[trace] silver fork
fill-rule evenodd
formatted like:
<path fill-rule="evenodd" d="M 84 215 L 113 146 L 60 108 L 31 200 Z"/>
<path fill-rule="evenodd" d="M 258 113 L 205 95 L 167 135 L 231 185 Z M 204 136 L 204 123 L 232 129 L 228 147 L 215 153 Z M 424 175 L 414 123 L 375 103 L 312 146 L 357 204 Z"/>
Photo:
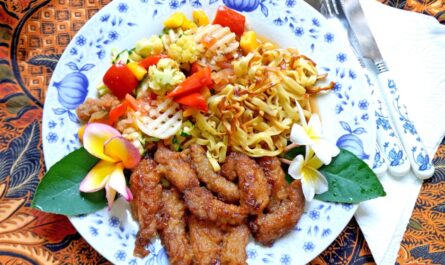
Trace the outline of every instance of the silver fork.
<path fill-rule="evenodd" d="M 378 174 L 384 172 L 387 167 L 392 176 L 404 176 L 410 169 L 410 165 L 406 154 L 389 118 L 388 110 L 383 100 L 380 90 L 375 88 L 372 75 L 366 67 L 365 61 L 363 57 L 357 40 L 341 7 L 340 0 L 307 0 L 311 5 L 331 21 L 337 21 L 348 34 L 348 39 L 368 81 L 369 86 L 376 109 L 375 111 L 377 132 L 376 156 L 375 159 L 382 159 L 387 161 L 374 161 L 373 170 Z"/>

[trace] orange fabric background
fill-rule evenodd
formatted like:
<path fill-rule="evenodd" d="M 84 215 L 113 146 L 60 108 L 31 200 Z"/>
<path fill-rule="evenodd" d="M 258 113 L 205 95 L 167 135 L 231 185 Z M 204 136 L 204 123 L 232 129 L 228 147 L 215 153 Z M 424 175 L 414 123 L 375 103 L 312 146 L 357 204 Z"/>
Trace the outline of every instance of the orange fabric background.
<path fill-rule="evenodd" d="M 110 264 L 91 247 L 75 230 L 66 217 L 43 213 L 28 207 L 36 184 L 44 172 L 44 167 L 41 143 L 41 120 L 46 88 L 50 80 L 53 69 L 64 49 L 82 25 L 110 0 L 1 0 L 0 5 L 0 264 Z M 440 147 L 434 160 L 436 167 L 436 175 L 424 184 L 414 210 L 399 253 L 398 264 L 445 264 L 445 142 Z M 335 242 L 310 264 L 374 264 L 371 254 L 356 222 L 352 220 Z M 441 23 L 445 23 L 445 4 L 440 0 L 409 0 L 405 1 L 385 0 L 384 3 L 396 7 L 435 16 Z M 31 163 L 32 169 L 18 180 L 13 178 L 16 168 L 2 163 L 18 153 L 26 159 L 35 153 L 39 158 Z M 44 65 L 34 58 L 38 55 L 46 55 L 47 61 Z"/>

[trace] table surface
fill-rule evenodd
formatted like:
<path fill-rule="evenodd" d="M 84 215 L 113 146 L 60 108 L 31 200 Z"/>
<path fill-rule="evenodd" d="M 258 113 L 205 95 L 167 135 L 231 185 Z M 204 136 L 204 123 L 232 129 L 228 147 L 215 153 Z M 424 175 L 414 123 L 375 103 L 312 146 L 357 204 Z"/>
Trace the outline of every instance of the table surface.
<path fill-rule="evenodd" d="M 0 0 L 0 264 L 109 264 L 109 262 L 93 249 L 75 230 L 66 217 L 43 213 L 28 207 L 37 183 L 44 173 L 44 166 L 41 139 L 41 121 L 46 89 L 58 59 L 72 38 L 85 22 L 111 0 Z M 398 264 L 445 264 L 445 140 L 439 148 L 434 159 L 436 170 L 434 177 L 424 183 L 399 251 Z M 364 238 L 354 218 L 337 239 L 310 264 L 374 264 L 372 256 Z M 394 7 L 427 14 L 436 17 L 441 23 L 445 23 L 445 4 L 440 0 L 383 0 L 384 3 Z M 25 161 L 28 170 L 19 170 L 17 165 L 5 161 Z"/>

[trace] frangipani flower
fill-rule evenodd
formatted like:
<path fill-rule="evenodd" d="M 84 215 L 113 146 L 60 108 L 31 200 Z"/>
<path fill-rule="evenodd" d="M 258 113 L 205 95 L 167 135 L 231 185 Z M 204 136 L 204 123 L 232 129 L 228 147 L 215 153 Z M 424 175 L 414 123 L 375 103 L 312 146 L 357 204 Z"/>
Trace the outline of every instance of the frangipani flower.
<path fill-rule="evenodd" d="M 306 200 L 310 201 L 314 198 L 315 194 L 320 194 L 326 192 L 328 189 L 328 183 L 326 178 L 317 170 L 324 164 L 314 153 L 307 145 L 306 147 L 306 154 L 305 158 L 301 155 L 296 156 L 289 166 L 288 173 L 295 179 L 300 179 L 301 181 L 303 193 Z"/>
<path fill-rule="evenodd" d="M 123 196 L 127 201 L 132 200 L 133 196 L 130 190 L 127 186 L 123 170 L 126 168 L 130 169 L 135 167 L 139 162 L 141 158 L 140 154 L 136 147 L 132 145 L 129 141 L 122 137 L 120 133 L 112 127 L 101 123 L 91 123 L 86 126 L 83 135 L 83 146 L 89 153 L 101 159 L 89 172 L 80 185 L 80 191 L 85 192 L 95 192 L 105 187 L 109 208 L 111 208 L 117 192 Z"/>
<path fill-rule="evenodd" d="M 305 145 L 310 147 L 315 153 L 322 162 L 327 165 L 331 162 L 331 159 L 339 154 L 340 150 L 335 144 L 331 143 L 328 139 L 323 136 L 321 123 L 318 114 L 312 114 L 307 124 L 301 107 L 298 103 L 297 107 L 299 111 L 299 114 L 302 125 L 298 124 L 294 124 L 291 129 L 290 140 L 294 143 L 300 145 Z"/>

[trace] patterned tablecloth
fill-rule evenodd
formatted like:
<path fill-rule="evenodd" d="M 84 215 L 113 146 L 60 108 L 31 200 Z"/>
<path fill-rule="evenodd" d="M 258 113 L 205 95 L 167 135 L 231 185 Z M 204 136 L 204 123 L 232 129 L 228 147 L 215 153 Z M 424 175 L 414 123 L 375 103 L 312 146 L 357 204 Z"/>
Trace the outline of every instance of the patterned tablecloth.
<path fill-rule="evenodd" d="M 41 121 L 46 89 L 58 60 L 75 33 L 102 7 L 111 0 L 0 0 L 0 264 L 110 264 L 89 245 L 75 230 L 66 217 L 44 213 L 28 208 L 39 179 L 44 175 L 44 166 L 41 139 Z M 399 253 L 398 264 L 445 264 L 445 140 L 435 155 L 436 175 L 424 183 L 406 232 Z M 372 256 L 356 221 L 352 220 L 337 239 L 310 264 L 374 264 Z M 445 4 L 440 0 L 384 0 L 387 5 L 435 16 L 441 23 L 445 23 Z"/>

